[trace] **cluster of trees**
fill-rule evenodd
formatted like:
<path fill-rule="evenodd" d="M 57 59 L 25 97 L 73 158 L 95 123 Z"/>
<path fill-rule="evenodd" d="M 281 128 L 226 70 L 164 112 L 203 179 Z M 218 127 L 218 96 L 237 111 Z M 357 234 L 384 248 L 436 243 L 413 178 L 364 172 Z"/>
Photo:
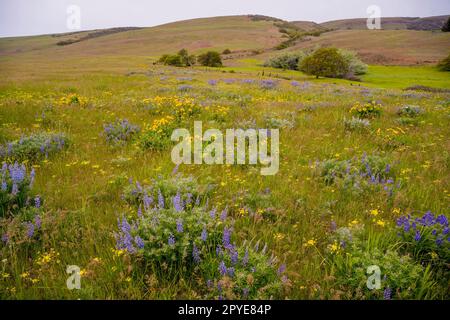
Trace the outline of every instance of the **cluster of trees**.
<path fill-rule="evenodd" d="M 168 65 L 180 67 L 187 67 L 195 65 L 197 62 L 201 65 L 211 67 L 221 67 L 222 65 L 221 55 L 215 51 L 209 51 L 198 56 L 190 55 L 186 49 L 182 49 L 176 54 L 171 54 L 173 55 L 167 54 L 161 56 L 158 62 L 163 64 Z"/>
<path fill-rule="evenodd" d="M 357 76 L 367 73 L 367 65 L 360 60 L 354 52 L 333 48 L 321 48 L 314 51 L 307 52 L 303 51 L 286 53 L 274 57 L 268 60 L 264 65 L 269 67 L 302 71 L 307 74 L 314 75 L 318 77 L 345 78 L 354 80 L 358 80 Z"/>

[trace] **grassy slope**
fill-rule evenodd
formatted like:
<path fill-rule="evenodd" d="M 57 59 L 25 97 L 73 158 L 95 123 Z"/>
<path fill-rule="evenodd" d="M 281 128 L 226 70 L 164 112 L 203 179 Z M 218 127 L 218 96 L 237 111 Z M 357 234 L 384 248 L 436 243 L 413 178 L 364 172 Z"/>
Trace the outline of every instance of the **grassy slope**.
<path fill-rule="evenodd" d="M 403 30 L 409 27 L 416 27 L 420 26 L 425 27 L 430 27 L 430 22 L 434 29 L 439 29 L 443 24 L 449 16 L 443 16 L 438 16 L 422 18 L 404 17 L 387 17 L 381 19 L 381 23 L 382 29 L 387 30 Z M 367 18 L 357 18 L 355 19 L 349 19 L 329 21 L 324 23 L 319 24 L 323 27 L 331 29 L 335 29 L 344 30 L 348 29 L 355 30 L 363 30 L 367 29 Z"/>
<path fill-rule="evenodd" d="M 368 63 L 375 64 L 405 65 L 410 65 L 428 63 L 435 63 L 445 57 L 449 54 L 448 44 L 450 43 L 450 34 L 448 33 L 425 31 L 399 30 L 341 30 L 323 34 L 319 37 L 314 37 L 307 41 L 300 42 L 294 49 L 313 48 L 317 46 L 334 46 L 349 49 L 358 52 L 362 59 Z"/>

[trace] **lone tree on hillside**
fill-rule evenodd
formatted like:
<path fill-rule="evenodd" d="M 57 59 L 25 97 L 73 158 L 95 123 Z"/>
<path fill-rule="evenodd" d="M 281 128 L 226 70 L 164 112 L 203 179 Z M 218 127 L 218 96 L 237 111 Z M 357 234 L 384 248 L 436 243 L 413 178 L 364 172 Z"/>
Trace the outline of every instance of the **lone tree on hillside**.
<path fill-rule="evenodd" d="M 326 77 L 335 78 L 342 77 L 346 74 L 349 69 L 348 63 L 344 57 L 339 53 L 338 49 L 334 48 L 320 48 L 311 55 L 303 59 L 300 64 L 300 70 L 307 74 L 314 75 L 318 78 L 321 76 Z"/>
<path fill-rule="evenodd" d="M 198 56 L 198 61 L 201 65 L 205 66 L 214 67 L 220 67 L 222 66 L 222 62 L 221 57 L 219 53 L 215 51 L 210 51 L 205 53 Z"/>
<path fill-rule="evenodd" d="M 441 30 L 444 32 L 450 32 L 450 17 L 449 17 L 442 27 Z"/>

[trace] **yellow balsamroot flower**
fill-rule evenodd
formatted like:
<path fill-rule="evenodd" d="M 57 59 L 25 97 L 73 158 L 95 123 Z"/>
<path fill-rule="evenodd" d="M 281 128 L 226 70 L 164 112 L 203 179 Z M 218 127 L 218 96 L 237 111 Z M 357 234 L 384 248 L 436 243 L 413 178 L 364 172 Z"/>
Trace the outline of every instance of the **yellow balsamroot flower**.
<path fill-rule="evenodd" d="M 359 222 L 359 221 L 355 219 L 356 220 L 354 220 L 349 223 L 349 227 L 352 227 L 360 223 Z"/>
<path fill-rule="evenodd" d="M 341 247 L 336 240 L 329 246 L 329 248 L 331 252 L 332 253 L 336 254 L 341 251 Z"/>
<path fill-rule="evenodd" d="M 285 235 L 281 233 L 276 233 L 274 236 L 275 240 L 280 241 L 284 239 L 285 237 Z"/>
<path fill-rule="evenodd" d="M 58 256 L 59 258 L 59 253 L 57 252 L 52 248 L 49 252 L 45 253 L 41 253 L 38 257 L 36 263 L 41 266 L 47 265 L 48 264 L 54 261 L 57 263 L 59 263 Z"/>
<path fill-rule="evenodd" d="M 79 273 L 80 276 L 82 277 L 86 275 L 87 273 L 86 269 L 81 269 Z"/>
<path fill-rule="evenodd" d="M 399 208 L 394 208 L 392 211 L 392 213 L 396 215 L 400 215 L 401 212 Z"/>
<path fill-rule="evenodd" d="M 308 240 L 304 245 L 306 247 L 308 247 L 315 246 L 316 242 L 316 240 L 312 239 Z"/>
<path fill-rule="evenodd" d="M 125 252 L 125 250 L 123 249 L 112 249 L 114 256 L 118 257 L 122 256 Z"/>
<path fill-rule="evenodd" d="M 386 224 L 384 220 L 380 219 L 376 221 L 376 225 L 377 225 L 381 227 L 385 227 Z"/>
<path fill-rule="evenodd" d="M 238 213 L 240 214 L 238 215 L 245 216 L 248 212 L 249 211 L 245 208 L 240 208 Z"/>
<path fill-rule="evenodd" d="M 374 209 L 370 210 L 370 215 L 374 216 L 378 216 L 379 214 L 379 210 L 377 209 Z"/>

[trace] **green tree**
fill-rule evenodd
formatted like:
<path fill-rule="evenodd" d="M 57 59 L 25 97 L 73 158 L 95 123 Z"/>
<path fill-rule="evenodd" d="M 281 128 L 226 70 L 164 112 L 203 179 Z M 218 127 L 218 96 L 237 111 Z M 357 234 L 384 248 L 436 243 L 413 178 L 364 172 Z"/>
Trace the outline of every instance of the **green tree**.
<path fill-rule="evenodd" d="M 305 73 L 311 75 L 315 75 L 318 79 L 320 76 L 325 77 L 329 77 L 333 78 L 342 77 L 348 72 L 349 68 L 348 62 L 346 60 L 339 52 L 337 48 L 320 48 L 311 55 L 304 58 L 300 64 L 299 69 Z"/>
<path fill-rule="evenodd" d="M 222 66 L 222 62 L 221 57 L 219 53 L 215 51 L 209 51 L 205 53 L 198 56 L 198 61 L 201 65 L 205 66 L 214 67 L 220 67 Z"/>
<path fill-rule="evenodd" d="M 449 17 L 442 27 L 441 30 L 444 32 L 450 32 L 450 17 Z"/>

